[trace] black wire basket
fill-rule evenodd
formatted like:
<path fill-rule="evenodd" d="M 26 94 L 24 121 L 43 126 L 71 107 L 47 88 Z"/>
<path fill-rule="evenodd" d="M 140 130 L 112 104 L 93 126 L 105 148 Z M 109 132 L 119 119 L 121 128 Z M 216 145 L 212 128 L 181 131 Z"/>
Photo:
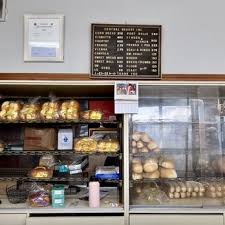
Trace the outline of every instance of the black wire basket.
<path fill-rule="evenodd" d="M 6 189 L 7 196 L 10 203 L 15 204 L 21 203 L 25 203 L 27 199 L 29 194 L 29 190 L 25 187 L 22 186 L 18 187 L 15 185 L 8 187 Z"/>

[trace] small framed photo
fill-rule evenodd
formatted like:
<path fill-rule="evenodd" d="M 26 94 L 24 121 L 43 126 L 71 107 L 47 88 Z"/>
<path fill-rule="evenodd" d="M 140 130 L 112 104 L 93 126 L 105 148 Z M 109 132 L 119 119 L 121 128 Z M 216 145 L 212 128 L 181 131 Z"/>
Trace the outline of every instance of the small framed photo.
<path fill-rule="evenodd" d="M 5 21 L 6 13 L 6 0 L 0 0 L 0 22 L 1 22 Z"/>
<path fill-rule="evenodd" d="M 24 61 L 27 62 L 63 62 L 64 60 L 64 15 L 58 14 L 28 14 L 24 16 Z"/>
<path fill-rule="evenodd" d="M 120 99 L 125 100 L 123 99 L 130 100 L 138 100 L 138 82 L 132 81 L 119 81 L 115 82 L 115 91 L 114 89 L 115 96 L 114 96 L 116 100 Z"/>
<path fill-rule="evenodd" d="M 89 131 L 89 137 L 92 136 L 97 136 L 102 138 L 100 139 L 118 139 L 119 137 L 118 138 L 119 133 L 119 129 L 117 128 L 107 128 L 101 127 L 99 128 L 90 128 Z"/>

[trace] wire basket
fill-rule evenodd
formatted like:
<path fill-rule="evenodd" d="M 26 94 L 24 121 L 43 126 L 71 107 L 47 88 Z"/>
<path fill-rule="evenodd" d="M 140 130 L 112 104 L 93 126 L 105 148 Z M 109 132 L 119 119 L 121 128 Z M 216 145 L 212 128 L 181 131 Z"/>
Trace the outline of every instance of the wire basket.
<path fill-rule="evenodd" d="M 19 187 L 19 188 L 15 185 L 8 187 L 6 189 L 7 196 L 10 203 L 15 204 L 21 203 L 25 203 L 27 199 L 29 194 L 29 190 L 22 186 Z"/>

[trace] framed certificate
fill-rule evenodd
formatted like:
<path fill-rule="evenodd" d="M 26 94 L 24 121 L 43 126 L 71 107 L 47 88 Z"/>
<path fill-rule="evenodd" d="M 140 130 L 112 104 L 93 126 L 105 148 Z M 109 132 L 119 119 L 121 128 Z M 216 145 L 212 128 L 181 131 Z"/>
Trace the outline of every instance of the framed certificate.
<path fill-rule="evenodd" d="M 6 0 L 0 0 L 0 22 L 5 21 L 6 11 Z"/>
<path fill-rule="evenodd" d="M 48 14 L 44 15 L 36 14 L 28 14 L 24 16 L 24 61 L 29 62 L 37 61 L 54 62 L 64 62 L 64 15 L 54 14 Z"/>

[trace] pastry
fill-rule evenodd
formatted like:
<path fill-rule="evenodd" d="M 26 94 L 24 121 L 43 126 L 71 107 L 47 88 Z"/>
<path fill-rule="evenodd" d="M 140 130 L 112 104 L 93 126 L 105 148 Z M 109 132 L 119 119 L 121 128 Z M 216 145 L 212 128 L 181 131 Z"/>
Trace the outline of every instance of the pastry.
<path fill-rule="evenodd" d="M 142 133 L 144 134 L 141 134 L 140 139 L 144 142 L 149 143 L 147 142 L 151 142 L 151 140 L 147 134 L 146 133 Z"/>
<path fill-rule="evenodd" d="M 141 174 L 132 173 L 132 179 L 135 180 L 139 180 L 143 179 L 143 175 Z"/>
<path fill-rule="evenodd" d="M 144 147 L 140 149 L 141 154 L 142 153 L 146 153 L 149 152 L 149 151 L 147 147 Z"/>
<path fill-rule="evenodd" d="M 49 169 L 45 167 L 37 167 L 31 170 L 31 177 L 34 178 L 38 179 L 51 178 L 53 174 L 53 170 Z"/>
<path fill-rule="evenodd" d="M 131 144 L 132 147 L 136 147 L 137 146 L 137 142 L 133 140 Z"/>
<path fill-rule="evenodd" d="M 95 139 L 86 137 L 84 138 L 82 138 L 76 141 L 75 142 L 75 151 L 82 152 L 93 152 L 97 151 L 97 141 Z"/>
<path fill-rule="evenodd" d="M 162 178 L 166 178 L 173 179 L 177 178 L 177 174 L 175 170 L 173 169 L 169 169 L 161 168 L 160 171 L 160 177 Z"/>
<path fill-rule="evenodd" d="M 156 179 L 160 177 L 160 173 L 159 170 L 156 170 L 156 171 L 149 173 L 143 173 L 143 178 L 150 179 Z"/>
<path fill-rule="evenodd" d="M 132 139 L 136 141 L 136 142 L 140 140 L 141 136 L 141 133 L 139 132 L 134 132 L 132 136 Z"/>
<path fill-rule="evenodd" d="M 143 172 L 143 168 L 141 163 L 136 163 L 132 164 L 132 171 L 137 174 L 141 174 Z"/>
<path fill-rule="evenodd" d="M 152 140 L 147 144 L 148 149 L 152 151 L 153 150 L 157 148 L 158 148 L 158 146 L 156 142 Z"/>
<path fill-rule="evenodd" d="M 139 148 L 139 149 L 144 147 L 144 145 L 142 141 L 138 141 L 137 144 L 137 148 Z"/>
<path fill-rule="evenodd" d="M 58 120 L 60 116 L 59 115 L 59 103 L 57 102 L 45 102 L 42 106 L 41 108 L 40 115 L 43 120 Z"/>
<path fill-rule="evenodd" d="M 163 160 L 159 160 L 159 166 L 160 166 L 167 169 L 174 169 L 175 168 L 174 161 L 169 159 L 161 159 Z"/>
<path fill-rule="evenodd" d="M 156 159 L 150 158 L 146 160 L 145 161 L 143 164 L 143 166 L 144 172 L 149 173 L 156 171 L 158 168 L 158 163 Z"/>

